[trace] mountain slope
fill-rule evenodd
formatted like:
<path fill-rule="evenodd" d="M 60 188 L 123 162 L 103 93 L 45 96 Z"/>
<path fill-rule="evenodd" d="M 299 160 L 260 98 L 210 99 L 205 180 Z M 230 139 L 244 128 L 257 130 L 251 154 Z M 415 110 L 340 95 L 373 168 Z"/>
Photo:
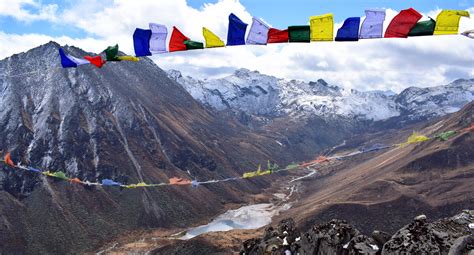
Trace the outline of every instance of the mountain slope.
<path fill-rule="evenodd" d="M 276 141 L 293 154 L 293 161 L 303 161 L 326 149 L 348 141 L 361 140 L 365 133 L 384 132 L 422 121 L 438 118 L 458 110 L 474 99 L 474 79 L 468 80 L 459 79 L 448 85 L 426 88 L 411 87 L 398 94 L 388 91 L 372 91 L 364 92 L 346 89 L 331 85 L 320 79 L 315 82 L 290 81 L 239 68 L 234 74 L 220 79 L 198 80 L 188 76 L 184 76 L 178 71 L 172 70 L 168 71 L 168 76 L 175 80 L 197 100 L 210 109 L 231 116 L 254 130 L 277 135 Z"/>
<path fill-rule="evenodd" d="M 307 181 L 303 193 L 308 194 L 291 209 L 283 214 L 281 218 L 290 216 L 295 217 L 300 226 L 308 228 L 314 224 L 324 222 L 336 218 L 348 220 L 368 235 L 375 229 L 381 229 L 393 232 L 409 222 L 415 215 L 426 214 L 431 218 L 437 218 L 451 215 L 460 210 L 472 207 L 474 203 L 473 173 L 474 169 L 474 132 L 467 132 L 458 135 L 446 142 L 442 142 L 433 140 L 423 143 L 355 157 L 349 161 L 326 165 L 319 169 L 321 176 Z M 474 101 L 460 111 L 437 121 L 418 127 L 423 134 L 434 134 L 449 130 L 457 130 L 470 126 L 474 121 Z M 368 143 L 380 142 L 389 143 L 403 142 L 412 130 L 402 132 L 381 134 Z"/>
<path fill-rule="evenodd" d="M 218 110 L 227 110 L 271 118 L 285 115 L 309 118 L 315 116 L 330 118 L 346 118 L 379 121 L 399 116 L 411 120 L 421 120 L 440 116 L 457 111 L 463 106 L 474 99 L 474 79 L 466 80 L 461 79 L 447 85 L 428 88 L 421 88 L 411 87 L 398 94 L 388 92 L 374 91 L 363 92 L 355 90 L 350 90 L 330 85 L 321 79 L 315 82 L 290 81 L 262 74 L 256 71 L 250 71 L 246 69 L 239 69 L 232 75 L 220 79 L 206 80 L 197 80 L 191 77 L 182 75 L 179 71 L 173 70 L 168 71 L 169 77 L 175 80 L 180 84 L 197 100 L 206 105 Z"/>
<path fill-rule="evenodd" d="M 0 61 L 0 69 L 6 76 L 0 76 L 0 141 L 3 152 L 10 151 L 14 161 L 48 169 L 65 171 L 69 176 L 92 181 L 109 178 L 125 183 L 145 182 L 149 183 L 168 182 L 168 178 L 175 176 L 202 179 L 236 176 L 249 169 L 254 169 L 256 164 L 276 157 L 282 148 L 273 139 L 251 132 L 239 123 L 220 118 L 204 108 L 175 83 L 149 59 L 143 59 L 138 63 L 112 62 L 100 69 L 88 65 L 75 69 L 61 69 L 58 54 L 58 44 L 51 42 L 24 53 L 18 54 Z M 94 247 L 121 232 L 137 228 L 183 226 L 214 215 L 225 209 L 224 203 L 241 203 L 245 201 L 244 193 L 258 192 L 265 182 L 218 185 L 198 189 L 165 187 L 158 189 L 123 190 L 76 186 L 4 167 L 0 174 L 0 253 L 51 253 L 56 254 L 77 253 Z M 78 56 L 87 55 L 82 50 L 67 46 L 65 51 Z"/>

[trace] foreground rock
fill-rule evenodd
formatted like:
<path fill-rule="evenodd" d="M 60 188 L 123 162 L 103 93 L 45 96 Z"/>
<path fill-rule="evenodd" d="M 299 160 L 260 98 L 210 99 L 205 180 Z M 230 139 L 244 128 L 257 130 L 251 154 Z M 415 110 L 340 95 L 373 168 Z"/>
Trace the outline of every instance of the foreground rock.
<path fill-rule="evenodd" d="M 398 231 L 383 247 L 383 254 L 408 254 L 419 253 L 423 251 L 429 251 L 429 254 L 469 254 L 468 251 L 474 249 L 474 240 L 468 225 L 474 222 L 474 211 L 470 211 L 466 210 L 456 216 L 439 220 L 432 223 L 427 223 L 426 218 L 417 219 L 418 217 L 411 223 Z"/>
<path fill-rule="evenodd" d="M 314 225 L 308 232 L 300 232 L 295 226 L 293 219 L 286 219 L 280 222 L 276 229 L 269 227 L 265 230 L 263 237 L 250 239 L 244 242 L 240 253 L 249 255 L 256 254 L 381 254 L 459 254 L 474 254 L 474 211 L 466 210 L 452 218 L 446 218 L 430 223 L 425 215 L 418 216 L 409 224 L 398 231 L 392 236 L 381 231 L 374 231 L 371 237 L 363 235 L 351 225 L 343 220 L 332 220 L 328 223 Z"/>

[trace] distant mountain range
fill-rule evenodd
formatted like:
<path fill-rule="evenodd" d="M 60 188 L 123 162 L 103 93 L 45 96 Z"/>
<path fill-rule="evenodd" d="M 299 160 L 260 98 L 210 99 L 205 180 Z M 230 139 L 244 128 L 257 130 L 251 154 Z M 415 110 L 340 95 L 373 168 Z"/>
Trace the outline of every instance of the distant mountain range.
<path fill-rule="evenodd" d="M 294 118 L 310 118 L 315 116 L 333 119 L 339 118 L 376 121 L 385 120 L 395 117 L 410 121 L 428 119 L 457 111 L 466 104 L 474 100 L 474 80 L 459 79 L 447 85 L 424 88 L 410 87 L 398 94 L 388 91 L 370 91 L 364 92 L 352 89 L 346 89 L 335 85 L 331 85 L 321 79 L 314 82 L 307 82 L 281 79 L 276 77 L 262 74 L 257 71 L 250 71 L 246 69 L 239 69 L 232 75 L 219 79 L 199 80 L 189 76 L 183 76 L 179 71 L 173 70 L 168 71 L 168 76 L 178 82 L 196 99 L 207 106 L 220 111 L 227 110 L 268 118 L 287 116 Z"/>

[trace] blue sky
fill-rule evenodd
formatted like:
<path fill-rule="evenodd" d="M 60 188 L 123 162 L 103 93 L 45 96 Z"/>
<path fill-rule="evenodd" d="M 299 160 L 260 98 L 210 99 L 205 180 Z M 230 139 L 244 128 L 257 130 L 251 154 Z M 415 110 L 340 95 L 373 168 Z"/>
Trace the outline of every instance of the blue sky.
<path fill-rule="evenodd" d="M 434 9 L 464 9 L 474 5 L 474 0 L 459 0 L 461 1 L 437 0 L 399 1 L 387 0 L 359 0 L 355 1 L 339 0 L 241 0 L 242 5 L 253 15 L 262 18 L 269 23 L 276 27 L 285 27 L 289 25 L 301 24 L 305 24 L 309 16 L 331 12 L 335 14 L 336 22 L 342 22 L 346 17 L 355 16 L 363 16 L 365 8 L 390 8 L 396 10 L 405 9 L 409 6 L 421 12 L 428 12 Z M 33 22 L 16 20 L 15 18 L 8 16 L 0 16 L 0 30 L 9 33 L 24 34 L 41 32 L 43 34 L 54 36 L 59 36 L 66 35 L 71 37 L 80 38 L 91 37 L 92 35 L 83 30 L 70 25 L 52 24 L 50 22 L 41 20 Z M 69 0 L 64 1 L 50 0 L 41 0 L 42 5 L 54 4 L 57 5 L 59 10 L 70 8 L 74 8 L 75 1 Z M 218 1 L 196 0 L 187 0 L 188 5 L 199 10 L 206 4 L 219 2 Z M 25 4 L 23 9 L 35 12 L 35 7 Z M 107 5 L 110 0 L 104 0 L 102 4 Z"/>
<path fill-rule="evenodd" d="M 389 0 L 295 0 L 241 0 L 240 2 L 244 5 L 251 14 L 263 18 L 274 26 L 283 27 L 294 24 L 306 23 L 309 16 L 333 12 L 335 15 L 336 22 L 342 22 L 346 17 L 357 16 L 363 16 L 365 8 L 389 8 L 397 10 L 405 9 L 411 7 L 421 12 L 427 12 L 437 8 L 442 9 L 464 9 L 474 5 L 472 0 L 455 1 L 451 0 L 423 0 L 411 1 Z M 214 3 L 218 1 L 192 0 L 188 0 L 189 5 L 195 8 L 200 8 L 206 3 Z"/>
<path fill-rule="evenodd" d="M 227 16 L 232 12 L 250 25 L 252 16 L 260 17 L 274 27 L 284 28 L 290 25 L 307 24 L 309 16 L 332 12 L 335 16 L 336 29 L 345 18 L 353 16 L 363 16 L 366 8 L 384 8 L 387 13 L 385 28 L 399 10 L 413 7 L 425 16 L 435 17 L 443 9 L 469 10 L 473 19 L 461 18 L 461 29 L 474 29 L 474 0 L 449 1 L 445 0 L 380 1 L 370 0 L 232 0 L 72 0 L 0 0 L 0 59 L 22 52 L 52 40 L 62 45 L 73 45 L 90 52 L 100 52 L 108 46 L 118 43 L 123 52 L 133 54 L 132 34 L 136 27 L 146 28 L 149 22 L 161 23 L 170 28 L 175 25 L 186 35 L 195 40 L 202 41 L 202 26 L 207 27 L 225 40 L 227 31 Z M 400 91 L 409 86 L 427 87 L 446 84 L 458 78 L 474 78 L 474 41 L 461 36 L 434 37 L 399 39 L 365 40 L 354 43 L 325 43 L 268 45 L 260 47 L 250 46 L 183 52 L 151 57 L 162 69 L 177 69 L 188 75 L 199 78 L 210 78 L 228 75 L 238 68 L 246 68 L 282 78 L 310 81 L 322 78 L 335 85 L 364 90 L 387 90 Z"/>

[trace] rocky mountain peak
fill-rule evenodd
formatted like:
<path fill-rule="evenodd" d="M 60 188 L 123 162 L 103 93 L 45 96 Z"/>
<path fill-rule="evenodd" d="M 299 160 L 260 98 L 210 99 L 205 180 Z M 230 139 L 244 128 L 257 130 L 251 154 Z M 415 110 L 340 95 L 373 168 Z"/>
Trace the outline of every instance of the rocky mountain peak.
<path fill-rule="evenodd" d="M 196 99 L 205 105 L 218 110 L 229 110 L 268 117 L 278 117 L 282 115 L 287 115 L 306 118 L 317 117 L 358 119 L 379 121 L 399 116 L 403 119 L 415 120 L 436 117 L 459 110 L 462 106 L 474 99 L 474 84 L 473 80 L 458 79 L 450 84 L 427 88 L 409 87 L 398 95 L 390 91 L 360 91 L 353 89 L 345 89 L 328 83 L 321 78 L 314 82 L 306 82 L 294 80 L 289 81 L 246 69 L 238 69 L 234 74 L 224 78 L 201 81 L 190 77 L 176 79 L 171 71 L 168 76 L 177 81 Z"/>
<path fill-rule="evenodd" d="M 45 170 L 62 171 L 69 177 L 94 182 L 109 178 L 124 184 L 139 183 L 166 183 L 173 177 L 204 180 L 243 175 L 243 171 L 254 168 L 254 164 L 274 157 L 281 147 L 271 138 L 258 134 L 232 120 L 221 118 L 198 103 L 180 86 L 148 58 L 141 58 L 139 62 L 110 62 L 100 69 L 90 65 L 66 69 L 61 67 L 57 42 L 48 43 L 0 61 L 0 70 L 4 76 L 0 76 L 0 142 L 2 151 L 11 153 L 13 162 Z M 206 187 L 190 192 L 184 188 L 142 189 L 122 191 L 118 189 L 76 185 L 5 166 L 0 173 L 0 221 L 9 223 L 0 225 L 0 253 L 14 254 L 51 253 L 59 254 L 80 253 L 121 232 L 136 228 L 183 226 L 192 221 L 215 215 L 227 203 L 242 203 L 242 192 L 249 189 L 258 190 L 257 186 L 249 183 L 235 187 L 218 186 L 219 192 L 210 192 Z M 79 57 L 88 54 L 79 48 L 64 46 L 66 53 Z M 76 224 L 78 219 L 89 224 Z"/>
<path fill-rule="evenodd" d="M 235 76 L 244 78 L 245 77 L 250 77 L 251 74 L 256 75 L 261 74 L 257 71 L 252 71 L 248 69 L 244 68 L 242 68 L 235 70 L 235 71 L 233 75 L 235 75 Z"/>

